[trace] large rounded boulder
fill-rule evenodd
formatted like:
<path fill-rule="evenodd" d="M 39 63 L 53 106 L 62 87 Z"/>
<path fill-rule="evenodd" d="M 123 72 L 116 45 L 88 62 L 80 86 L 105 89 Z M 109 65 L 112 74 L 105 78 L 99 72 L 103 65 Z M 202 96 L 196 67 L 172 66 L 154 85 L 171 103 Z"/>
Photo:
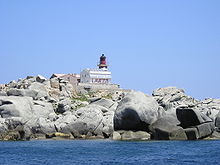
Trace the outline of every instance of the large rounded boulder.
<path fill-rule="evenodd" d="M 1 96 L 0 99 L 0 114 L 2 118 L 20 117 L 22 117 L 23 120 L 26 121 L 30 119 L 34 116 L 33 113 L 33 99 L 29 97 L 25 97 L 11 96 Z"/>
<path fill-rule="evenodd" d="M 120 101 L 118 106 L 115 112 L 114 119 L 114 130 L 142 130 L 147 131 L 150 124 L 154 123 L 157 119 L 163 115 L 163 109 L 160 109 L 158 104 L 153 97 L 147 95 L 141 92 L 133 91 L 128 93 L 127 93 L 121 101 Z"/>

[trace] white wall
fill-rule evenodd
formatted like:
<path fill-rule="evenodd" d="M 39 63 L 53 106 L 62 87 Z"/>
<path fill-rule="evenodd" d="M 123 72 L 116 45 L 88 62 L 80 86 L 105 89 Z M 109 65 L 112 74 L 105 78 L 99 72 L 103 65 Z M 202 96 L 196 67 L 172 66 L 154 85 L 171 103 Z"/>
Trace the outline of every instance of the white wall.
<path fill-rule="evenodd" d="M 97 69 L 85 69 L 80 73 L 81 79 L 81 83 L 95 83 L 95 82 L 96 81 L 98 80 L 98 82 L 96 82 L 96 83 L 101 82 L 104 83 L 111 83 L 111 72 L 103 70 Z"/>

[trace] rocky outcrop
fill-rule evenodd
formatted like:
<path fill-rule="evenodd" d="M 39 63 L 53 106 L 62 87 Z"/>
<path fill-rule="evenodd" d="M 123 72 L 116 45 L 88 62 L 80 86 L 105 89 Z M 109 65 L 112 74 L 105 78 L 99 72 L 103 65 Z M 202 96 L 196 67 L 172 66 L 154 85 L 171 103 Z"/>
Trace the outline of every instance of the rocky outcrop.
<path fill-rule="evenodd" d="M 9 134 L 18 134 L 17 130 L 9 128 L 8 125 L 11 125 L 6 122 L 7 120 L 14 121 L 14 120 L 19 121 L 23 129 L 24 137 L 31 138 L 37 138 L 40 136 L 45 137 L 45 134 L 56 132 L 58 128 L 56 126 L 58 122 L 55 121 L 62 118 L 69 120 L 71 117 L 66 118 L 65 115 L 59 116 L 55 113 L 64 113 L 68 111 L 72 110 L 71 99 L 74 95 L 74 90 L 69 83 L 55 78 L 51 80 L 48 80 L 42 76 L 39 75 L 35 77 L 29 76 L 24 79 L 20 79 L 17 81 L 13 81 L 8 84 L 4 85 L 0 92 L 3 93 L 0 97 L 0 114 L 1 116 L 0 133 L 3 140 L 5 136 L 12 137 L 6 139 L 10 140 L 14 137 L 15 140 L 23 140 L 18 136 L 13 136 L 9 136 Z M 55 90 L 57 93 L 53 94 Z M 66 123 L 63 120 L 62 123 Z"/>
<path fill-rule="evenodd" d="M 157 102 L 150 96 L 148 96 L 141 92 L 134 92 L 134 91 L 125 95 L 125 97 L 120 101 L 118 106 L 115 112 L 114 119 L 114 129 L 117 130 L 137 130 L 135 131 L 142 130 L 148 130 L 148 126 L 153 123 L 159 118 L 163 115 L 163 110 L 161 111 Z"/>
<path fill-rule="evenodd" d="M 189 127 L 198 125 L 209 122 L 213 122 L 212 121 L 210 118 L 199 111 L 195 109 L 185 108 L 177 108 L 176 110 L 176 114 L 178 119 L 180 122 L 180 126 L 184 128 L 188 128 Z"/>
<path fill-rule="evenodd" d="M 29 136 L 25 136 L 28 135 L 25 133 L 25 129 L 23 125 L 20 121 L 15 118 L 7 119 L 0 118 L 0 140 L 8 141 L 11 140 L 9 141 L 16 140 L 29 140 L 30 138 Z"/>
<path fill-rule="evenodd" d="M 215 122 L 217 120 L 219 111 L 220 111 L 220 99 L 212 99 L 208 98 L 210 99 L 206 99 L 200 102 L 200 107 L 201 111 Z M 219 126 L 216 125 L 216 127 L 220 128 L 219 127 Z"/>
<path fill-rule="evenodd" d="M 95 136 L 102 137 L 109 137 L 112 135 L 113 131 L 113 113 L 107 111 L 105 107 L 100 106 L 91 104 L 83 108 L 78 109 L 76 112 L 76 118 L 75 120 L 68 123 L 63 127 L 61 127 L 60 132 L 67 133 L 71 133 L 74 137 L 78 138 L 82 136 L 82 135 L 88 138 Z"/>
<path fill-rule="evenodd" d="M 152 139 L 159 140 L 187 140 L 187 136 L 186 135 L 183 128 L 179 126 L 179 121 L 174 116 L 170 115 L 165 115 L 165 116 L 157 120 L 157 121 L 150 125 L 150 131 L 152 135 Z"/>
<path fill-rule="evenodd" d="M 169 87 L 165 88 L 161 88 L 154 90 L 152 95 L 156 100 L 160 106 L 161 106 L 167 111 L 173 108 L 175 109 L 179 107 L 194 107 L 198 105 L 199 103 L 199 101 L 191 97 L 186 95 L 183 89 L 179 89 L 175 87 Z"/>
<path fill-rule="evenodd" d="M 141 92 L 133 91 L 113 91 L 103 90 L 95 92 L 76 93 L 76 89 L 68 82 L 57 78 L 53 78 L 48 80 L 42 76 L 39 75 L 35 77 L 29 76 L 24 79 L 20 79 L 1 86 L 0 93 L 0 140 L 28 140 L 34 138 L 68 139 L 81 138 L 85 139 L 89 138 L 111 138 L 114 140 L 148 140 L 152 139 L 159 140 L 193 140 L 213 137 L 218 138 L 220 130 L 220 99 L 207 99 L 200 101 L 186 95 L 183 90 L 173 87 L 161 88 L 157 89 L 153 92 L 153 96 L 149 96 Z"/>

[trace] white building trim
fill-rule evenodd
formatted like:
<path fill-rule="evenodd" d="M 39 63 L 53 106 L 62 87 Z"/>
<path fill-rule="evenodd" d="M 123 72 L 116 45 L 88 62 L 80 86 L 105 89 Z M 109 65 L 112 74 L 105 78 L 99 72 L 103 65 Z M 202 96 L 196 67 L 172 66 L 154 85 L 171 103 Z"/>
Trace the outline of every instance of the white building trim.
<path fill-rule="evenodd" d="M 111 82 L 111 77 L 112 79 L 111 72 L 106 69 L 107 68 L 103 68 L 101 69 L 85 69 L 80 73 L 81 83 L 93 83 L 110 84 Z"/>

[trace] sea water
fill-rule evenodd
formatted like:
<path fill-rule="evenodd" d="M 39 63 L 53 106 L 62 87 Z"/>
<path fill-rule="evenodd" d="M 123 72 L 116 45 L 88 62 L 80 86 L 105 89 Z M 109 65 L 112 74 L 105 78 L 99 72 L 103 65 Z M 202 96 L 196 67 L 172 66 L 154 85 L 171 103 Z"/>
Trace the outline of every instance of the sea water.
<path fill-rule="evenodd" d="M 142 142 L 134 141 L 122 141 L 100 140 L 83 140 L 49 141 L 27 141 L 5 142 L 0 142 L 0 165 L 66 165 L 77 164 L 90 165 L 127 164 L 131 165 L 133 164 L 137 165 L 142 164 L 158 164 L 156 165 L 165 164 L 197 164 L 201 165 L 206 164 L 220 164 L 220 141 L 216 140 L 204 141 L 149 141 Z"/>

